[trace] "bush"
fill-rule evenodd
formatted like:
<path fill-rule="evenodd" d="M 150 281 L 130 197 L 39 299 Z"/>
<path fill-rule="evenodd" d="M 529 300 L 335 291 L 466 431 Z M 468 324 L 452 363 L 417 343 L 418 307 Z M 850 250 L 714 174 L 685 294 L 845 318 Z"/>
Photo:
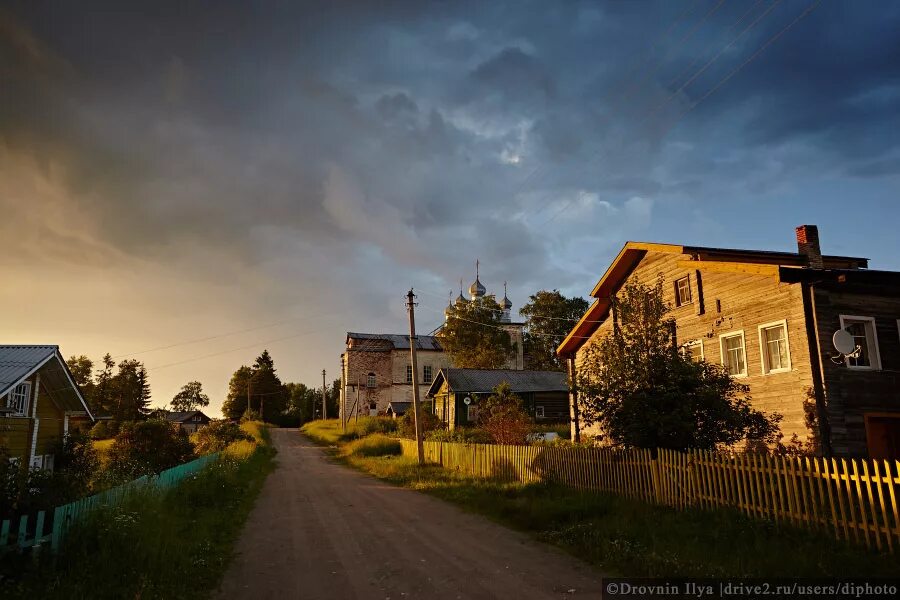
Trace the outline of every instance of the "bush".
<path fill-rule="evenodd" d="M 523 407 L 521 399 L 512 392 L 508 383 L 502 382 L 494 390 L 492 395 L 479 403 L 479 426 L 489 433 L 495 443 L 500 444 L 524 444 L 532 423 L 531 419 Z"/>
<path fill-rule="evenodd" d="M 360 438 L 376 433 L 393 433 L 397 431 L 398 427 L 398 423 L 396 419 L 385 417 L 362 417 L 356 422 L 348 422 L 347 427 L 347 434 L 352 433 L 355 437 Z"/>
<path fill-rule="evenodd" d="M 239 441 L 253 441 L 253 437 L 242 429 L 238 424 L 222 420 L 224 421 L 213 421 L 193 434 L 190 438 L 198 455 L 205 455 L 223 451 L 230 445 Z"/>
<path fill-rule="evenodd" d="M 399 422 L 397 430 L 400 436 L 407 438 L 415 439 L 415 421 L 412 407 L 398 420 Z M 435 415 L 424 410 L 420 410 L 420 417 L 422 424 L 423 436 L 426 436 L 430 432 L 443 427 L 442 421 Z"/>
<path fill-rule="evenodd" d="M 90 430 L 89 435 L 91 439 L 98 440 L 107 439 L 113 436 L 110 430 L 109 424 L 105 421 L 97 421 Z"/>
<path fill-rule="evenodd" d="M 133 479 L 143 475 L 158 473 L 164 470 L 186 462 L 194 458 L 193 448 L 185 432 L 164 421 L 158 420 L 149 420 L 141 422 L 125 422 L 108 452 L 109 461 L 108 469 L 113 478 Z"/>
<path fill-rule="evenodd" d="M 483 430 L 478 428 L 464 427 L 458 427 L 452 431 L 441 429 L 435 430 L 426 435 L 426 439 L 432 441 L 463 443 L 492 443 L 493 439 L 490 434 Z"/>
<path fill-rule="evenodd" d="M 344 454 L 353 456 L 370 457 L 396 455 L 400 455 L 402 450 L 400 441 L 382 434 L 375 434 L 353 441 L 347 444 L 344 449 Z"/>

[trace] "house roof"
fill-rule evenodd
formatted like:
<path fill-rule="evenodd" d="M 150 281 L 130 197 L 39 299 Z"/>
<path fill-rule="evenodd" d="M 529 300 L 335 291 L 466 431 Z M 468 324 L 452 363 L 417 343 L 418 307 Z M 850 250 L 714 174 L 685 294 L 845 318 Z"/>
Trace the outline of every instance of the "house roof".
<path fill-rule="evenodd" d="M 433 397 L 439 390 L 446 379 L 449 389 L 454 392 L 490 393 L 502 382 L 508 383 L 513 392 L 520 393 L 558 391 L 563 392 L 568 391 L 567 377 L 565 373 L 553 371 L 497 370 L 467 369 L 446 368 L 439 370 L 426 396 Z"/>
<path fill-rule="evenodd" d="M 389 403 L 389 410 L 398 415 L 403 415 L 411 406 L 413 402 L 393 401 Z"/>
<path fill-rule="evenodd" d="M 361 351 L 382 351 L 386 349 L 405 350 L 410 350 L 409 336 L 402 334 L 379 334 L 347 332 L 346 343 L 350 349 Z M 443 351 L 437 336 L 419 335 L 416 340 L 416 350 L 435 351 Z"/>
<path fill-rule="evenodd" d="M 182 422 L 190 420 L 194 416 L 199 414 L 207 419 L 210 419 L 201 410 L 193 410 L 191 411 L 179 411 L 165 412 L 164 417 L 171 422 Z"/>
<path fill-rule="evenodd" d="M 4 396 L 11 390 L 37 372 L 41 374 L 42 388 L 64 411 L 84 411 L 89 417 L 93 418 L 83 397 L 56 345 L 0 345 L 0 397 Z"/>
<path fill-rule="evenodd" d="M 607 317 L 611 298 L 648 252 L 654 252 L 686 255 L 684 260 L 692 263 L 692 268 L 717 268 L 771 276 L 779 278 L 783 268 L 801 269 L 808 266 L 808 258 L 800 253 L 788 252 L 751 250 L 639 242 L 627 242 L 592 290 L 590 295 L 597 298 L 557 349 L 557 354 L 561 356 L 572 356 Z M 856 271 L 868 268 L 868 258 L 858 257 L 823 255 L 825 269 L 839 269 Z"/>

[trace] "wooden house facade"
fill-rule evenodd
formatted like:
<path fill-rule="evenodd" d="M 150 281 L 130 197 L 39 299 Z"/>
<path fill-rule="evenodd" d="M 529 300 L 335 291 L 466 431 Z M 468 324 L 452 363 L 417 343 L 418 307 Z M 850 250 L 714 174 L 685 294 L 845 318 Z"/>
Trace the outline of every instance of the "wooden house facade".
<path fill-rule="evenodd" d="M 783 415 L 781 426 L 786 441 L 795 435 L 805 441 L 816 430 L 824 453 L 846 456 L 899 457 L 900 449 L 900 273 L 868 270 L 868 258 L 821 255 L 816 226 L 797 227 L 798 253 L 755 251 L 628 242 L 592 291 L 595 301 L 557 350 L 568 362 L 570 373 L 575 374 L 586 347 L 612 331 L 611 300 L 629 279 L 652 285 L 662 276 L 666 301 L 676 324 L 676 344 L 693 357 L 724 365 L 733 376 L 749 386 L 753 404 L 759 410 Z M 832 347 L 832 335 L 843 328 L 859 343 L 857 357 L 843 357 Z M 574 435 L 581 434 L 577 394 L 570 396 Z"/>
<path fill-rule="evenodd" d="M 54 450 L 69 430 L 71 419 L 94 419 L 57 346 L 45 345 L 2 345 L 0 349 L 0 445 L 9 453 L 9 460 L 33 468 L 54 469 Z"/>

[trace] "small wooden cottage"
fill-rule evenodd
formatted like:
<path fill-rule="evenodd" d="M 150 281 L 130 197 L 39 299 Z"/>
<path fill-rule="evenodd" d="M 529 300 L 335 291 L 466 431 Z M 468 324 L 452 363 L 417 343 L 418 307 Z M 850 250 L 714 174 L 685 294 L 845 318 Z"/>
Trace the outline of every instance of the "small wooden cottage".
<path fill-rule="evenodd" d="M 195 432 L 209 424 L 212 419 L 199 410 L 183 411 L 171 411 L 160 409 L 151 413 L 151 417 L 161 418 L 190 434 Z"/>
<path fill-rule="evenodd" d="M 0 345 L 0 444 L 9 454 L 9 460 L 35 468 L 53 469 L 55 460 L 54 449 L 59 441 L 68 433 L 71 419 L 94 419 L 57 346 L 53 345 Z"/>
<path fill-rule="evenodd" d="M 567 423 L 569 419 L 567 378 L 565 373 L 550 371 L 497 370 L 464 369 L 447 368 L 439 370 L 426 396 L 432 400 L 431 409 L 451 430 L 458 426 L 472 426 L 477 422 L 479 401 L 491 395 L 496 387 L 504 382 L 508 383 L 512 391 L 523 400 L 526 409 L 537 423 Z"/>

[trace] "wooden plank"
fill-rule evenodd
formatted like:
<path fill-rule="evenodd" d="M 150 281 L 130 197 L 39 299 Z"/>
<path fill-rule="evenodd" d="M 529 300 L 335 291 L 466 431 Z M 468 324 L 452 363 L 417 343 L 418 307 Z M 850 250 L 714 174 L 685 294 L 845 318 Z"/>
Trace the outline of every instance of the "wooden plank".
<path fill-rule="evenodd" d="M 28 517 L 27 515 L 22 515 L 20 518 L 17 538 L 17 543 L 20 548 L 26 548 L 26 540 Z"/>
<path fill-rule="evenodd" d="M 34 544 L 36 545 L 40 544 L 43 537 L 44 533 L 45 511 L 40 511 L 37 516 L 36 525 L 35 524 Z"/>
<path fill-rule="evenodd" d="M 784 521 L 788 522 L 792 522 L 788 494 L 786 490 L 788 486 L 783 468 L 783 461 L 781 457 L 773 457 L 773 461 L 774 471 L 778 488 L 779 511 Z"/>
<path fill-rule="evenodd" d="M 852 483 L 852 479 L 846 459 L 841 459 L 842 472 L 841 476 L 841 480 L 846 484 L 845 487 L 847 495 L 847 505 L 848 509 L 847 513 L 849 526 L 853 529 L 854 536 L 855 543 L 860 543 L 860 528 L 857 522 L 856 502 L 854 501 L 856 496 L 853 491 Z"/>
<path fill-rule="evenodd" d="M 900 543 L 900 508 L 898 508 L 898 503 L 895 491 L 895 487 L 900 481 L 900 461 L 894 461 L 892 471 L 892 463 L 886 460 L 885 463 L 885 468 L 888 476 L 887 479 L 889 483 L 888 487 L 891 509 L 893 516 L 893 520 L 892 535 L 896 537 L 899 545 Z M 895 479 L 895 474 L 897 475 L 898 479 Z M 885 516 L 887 520 L 887 513 Z"/>
<path fill-rule="evenodd" d="M 873 461 L 873 470 L 877 489 L 878 505 L 877 503 L 878 510 L 877 515 L 881 517 L 882 528 L 881 530 L 885 537 L 889 552 L 893 554 L 893 537 L 890 526 L 890 520 L 888 514 L 888 507 L 885 502 L 884 489 L 884 481 L 882 478 L 878 460 Z M 876 515 L 876 525 L 878 519 Z"/>
<path fill-rule="evenodd" d="M 864 478 L 866 493 L 865 497 L 860 491 L 860 501 L 861 506 L 866 506 L 866 497 L 868 500 L 869 511 L 863 511 L 864 515 L 868 512 L 871 516 L 872 526 L 871 524 L 872 533 L 876 543 L 876 548 L 880 551 L 882 548 L 882 542 L 879 528 L 877 515 L 872 488 L 872 482 L 869 476 L 868 464 L 868 460 L 860 460 L 860 464 L 862 471 L 862 478 Z M 864 522 L 866 522 L 866 531 L 869 532 L 869 526 L 864 516 Z"/>
<path fill-rule="evenodd" d="M 818 461 L 821 461 L 820 480 L 824 482 L 827 492 L 828 503 L 832 517 L 832 529 L 834 534 L 837 539 L 841 539 L 840 530 L 841 522 L 838 517 L 833 488 L 830 469 L 828 460 L 824 458 L 819 458 Z"/>
<path fill-rule="evenodd" d="M 7 545 L 9 536 L 10 524 L 10 520 L 2 520 L 2 524 L 0 524 L 0 551 Z"/>

